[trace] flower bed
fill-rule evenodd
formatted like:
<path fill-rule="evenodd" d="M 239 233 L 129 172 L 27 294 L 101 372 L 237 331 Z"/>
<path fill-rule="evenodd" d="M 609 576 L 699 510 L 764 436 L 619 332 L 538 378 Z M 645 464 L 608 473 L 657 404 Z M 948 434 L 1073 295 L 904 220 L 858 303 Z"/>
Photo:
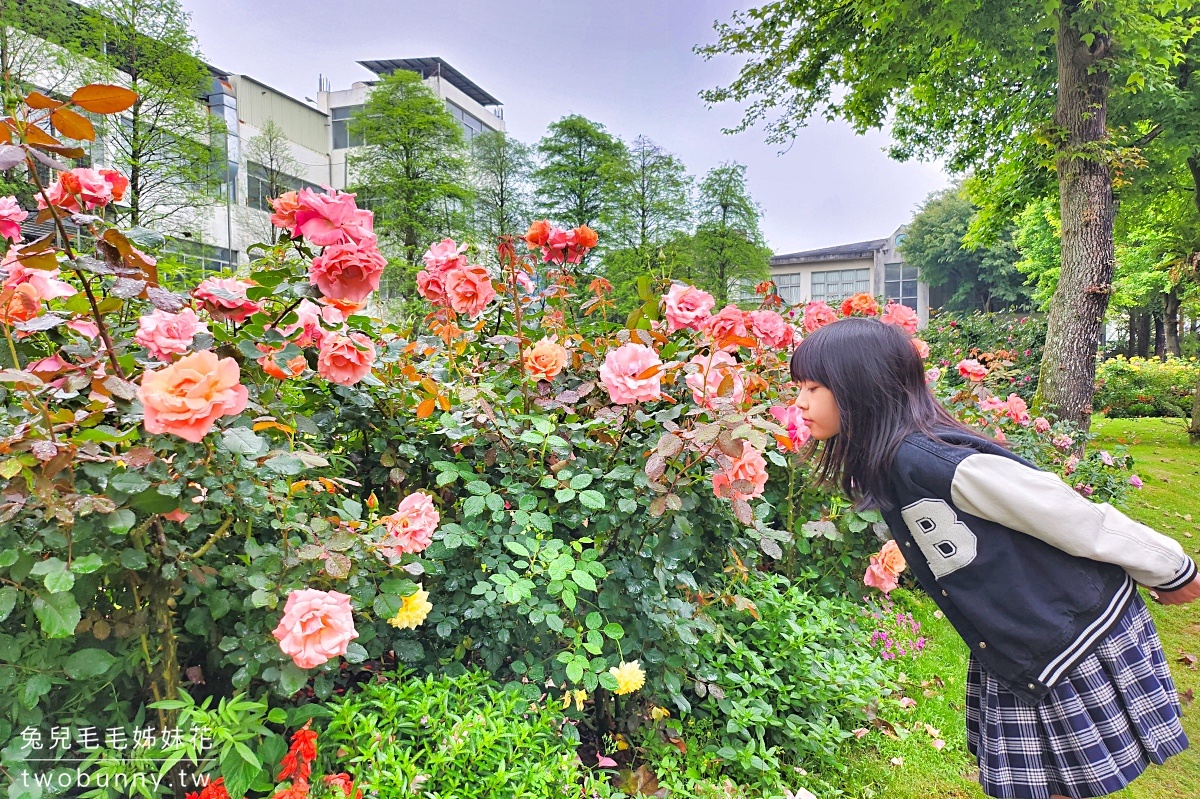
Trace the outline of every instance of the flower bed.
<path fill-rule="evenodd" d="M 1200 362 L 1195 358 L 1182 358 L 1170 357 L 1165 360 L 1118 356 L 1101 362 L 1098 366 L 1096 378 L 1096 395 L 1092 405 L 1109 417 L 1190 417 L 1197 382 L 1200 378 Z"/>

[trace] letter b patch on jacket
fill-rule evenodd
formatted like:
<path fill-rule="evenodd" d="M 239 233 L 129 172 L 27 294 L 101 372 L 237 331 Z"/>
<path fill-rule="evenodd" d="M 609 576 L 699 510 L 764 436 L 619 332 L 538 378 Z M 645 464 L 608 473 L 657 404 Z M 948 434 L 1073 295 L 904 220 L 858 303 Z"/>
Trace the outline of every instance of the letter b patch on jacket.
<path fill-rule="evenodd" d="M 909 530 L 925 557 L 935 577 L 939 579 L 971 563 L 977 555 L 977 540 L 975 534 L 957 518 L 953 508 L 941 499 L 923 499 L 901 509 L 901 514 Z"/>

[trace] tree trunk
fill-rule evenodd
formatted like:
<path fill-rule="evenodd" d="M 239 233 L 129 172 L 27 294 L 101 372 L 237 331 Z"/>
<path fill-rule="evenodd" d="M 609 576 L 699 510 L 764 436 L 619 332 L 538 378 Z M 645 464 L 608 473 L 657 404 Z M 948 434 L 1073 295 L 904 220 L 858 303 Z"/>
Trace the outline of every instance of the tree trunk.
<path fill-rule="evenodd" d="M 1143 310 L 1138 312 L 1138 345 L 1136 351 L 1136 356 L 1144 358 L 1148 358 L 1150 354 L 1151 324 L 1151 317 L 1149 313 Z"/>
<path fill-rule="evenodd" d="M 1164 346 L 1165 354 L 1179 357 L 1181 353 L 1180 346 L 1180 333 L 1181 323 L 1179 311 L 1180 307 L 1180 299 L 1174 289 L 1164 296 Z"/>
<path fill-rule="evenodd" d="M 1115 265 L 1113 229 L 1115 210 L 1110 173 L 1102 152 L 1106 138 L 1106 103 L 1110 79 L 1102 61 L 1110 52 L 1108 36 L 1096 34 L 1089 48 L 1072 19 L 1083 0 L 1063 0 L 1059 8 L 1057 47 L 1058 84 L 1054 120 L 1062 138 L 1057 153 L 1061 219 L 1061 274 L 1048 316 L 1048 328 L 1035 405 L 1086 431 L 1090 425 L 1097 353 Z"/>
<path fill-rule="evenodd" d="M 1188 430 L 1190 440 L 1192 444 L 1200 444 L 1200 377 L 1198 377 L 1194 395 L 1193 405 L 1191 418 Z"/>
<path fill-rule="evenodd" d="M 1164 360 L 1166 355 L 1165 344 L 1165 335 L 1163 317 L 1161 313 L 1156 311 L 1153 315 L 1154 331 L 1154 356 L 1160 360 Z"/>
<path fill-rule="evenodd" d="M 1135 356 L 1137 352 L 1137 312 L 1131 309 L 1128 313 L 1128 338 L 1126 350 L 1126 357 L 1131 358 Z"/>

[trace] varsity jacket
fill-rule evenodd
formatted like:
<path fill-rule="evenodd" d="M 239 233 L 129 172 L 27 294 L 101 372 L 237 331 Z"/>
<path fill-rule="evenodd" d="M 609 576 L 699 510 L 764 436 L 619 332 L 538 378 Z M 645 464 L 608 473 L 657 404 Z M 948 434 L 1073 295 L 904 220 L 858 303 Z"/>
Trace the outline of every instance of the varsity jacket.
<path fill-rule="evenodd" d="M 1162 590 L 1180 589 L 1197 575 L 1197 566 L 1176 541 L 1134 521 L 1111 506 L 1088 501 L 1052 473 L 1041 470 L 1002 447 L 964 432 L 947 430 L 934 439 L 920 432 L 906 436 L 890 467 L 894 505 L 882 514 L 915 576 L 969 646 L 977 661 L 1024 701 L 1035 705 L 1079 661 L 1092 652 L 1122 615 L 1136 592 L 1136 583 Z"/>

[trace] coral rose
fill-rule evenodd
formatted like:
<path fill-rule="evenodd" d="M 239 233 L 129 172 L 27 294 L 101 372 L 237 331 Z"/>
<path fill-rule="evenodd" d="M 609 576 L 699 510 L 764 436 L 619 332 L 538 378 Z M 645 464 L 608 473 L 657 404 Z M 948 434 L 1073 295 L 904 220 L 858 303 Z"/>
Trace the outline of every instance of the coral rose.
<path fill-rule="evenodd" d="M 347 335 L 339 333 L 329 333 L 323 337 L 318 354 L 318 373 L 329 382 L 345 386 L 355 385 L 370 373 L 376 356 L 376 349 L 372 341 L 363 333 L 355 331 Z"/>
<path fill-rule="evenodd" d="M 445 272 L 437 270 L 420 270 L 417 275 L 417 288 L 419 294 L 434 305 L 448 307 L 450 302 L 445 288 Z"/>
<path fill-rule="evenodd" d="M 537 220 L 532 223 L 523 238 L 529 246 L 539 247 L 544 246 L 548 240 L 553 227 L 548 220 Z"/>
<path fill-rule="evenodd" d="M 710 317 L 706 323 L 706 329 L 716 342 L 718 347 L 731 352 L 737 350 L 741 346 L 752 346 L 756 343 L 750 336 L 748 325 L 748 314 L 744 312 L 734 304 L 729 303 L 718 313 Z"/>
<path fill-rule="evenodd" d="M 911 340 L 914 348 L 921 359 L 924 360 L 928 358 L 930 354 L 930 348 L 927 342 L 921 339 L 915 338 Z"/>
<path fill-rule="evenodd" d="M 741 455 L 735 459 L 729 468 L 713 474 L 712 481 L 715 496 L 735 499 L 748 500 L 758 497 L 763 493 L 767 479 L 766 460 L 749 442 L 743 441 L 743 450 Z"/>
<path fill-rule="evenodd" d="M 175 363 L 164 368 L 144 373 L 137 395 L 144 408 L 144 426 L 149 433 L 169 433 L 195 443 L 201 441 L 220 417 L 239 414 L 245 408 L 248 397 L 246 388 L 240 384 L 240 368 L 233 358 L 219 358 L 211 351 L 200 351 L 185 356 Z"/>
<path fill-rule="evenodd" d="M 524 366 L 527 373 L 536 380 L 552 381 L 562 370 L 566 365 L 568 357 L 568 351 L 551 338 L 543 338 L 532 348 L 524 353 Z"/>
<path fill-rule="evenodd" d="M 906 305 L 889 301 L 880 317 L 883 323 L 899 327 L 910 335 L 914 335 L 918 329 L 919 319 L 916 311 Z"/>
<path fill-rule="evenodd" d="M 161 361 L 170 361 L 174 355 L 183 355 L 190 349 L 196 335 L 209 333 L 208 327 L 191 308 L 187 308 L 176 314 L 157 309 L 140 318 L 138 330 L 134 337 L 135 341 L 149 352 L 151 356 Z"/>
<path fill-rule="evenodd" d="M 331 194 L 314 192 L 311 188 L 304 188 L 296 196 L 295 231 L 311 244 L 322 247 L 353 242 L 375 241 L 372 211 L 357 208 L 354 194 L 337 191 Z"/>
<path fill-rule="evenodd" d="M 484 266 L 475 265 L 464 267 L 455 267 L 445 272 L 445 291 L 451 307 L 455 312 L 465 314 L 473 318 L 479 315 L 496 295 L 490 276 Z"/>
<path fill-rule="evenodd" d="M 897 587 L 899 575 L 906 569 L 906 562 L 895 541 L 890 539 L 883 546 L 880 551 L 870 557 L 870 564 L 864 576 L 864 583 L 869 586 L 877 588 L 886 594 Z"/>
<path fill-rule="evenodd" d="M 311 285 L 317 285 L 322 294 L 328 297 L 359 302 L 367 298 L 370 293 L 378 289 L 381 276 L 387 263 L 373 240 L 360 243 L 353 241 L 326 247 L 323 252 L 312 260 L 309 276 Z"/>
<path fill-rule="evenodd" d="M 130 184 L 130 180 L 115 170 L 107 169 L 101 169 L 97 172 L 110 185 L 111 199 L 115 202 L 119 202 L 123 199 L 124 195 Z"/>
<path fill-rule="evenodd" d="M 585 249 L 590 249 L 595 247 L 598 243 L 598 237 L 597 233 L 586 225 L 583 225 L 574 229 L 576 243 L 578 247 Z"/>
<path fill-rule="evenodd" d="M 322 307 L 320 313 L 321 319 L 331 325 L 337 325 L 345 323 L 349 317 L 356 314 L 364 309 L 366 305 L 366 301 L 357 302 L 327 297 L 319 297 L 318 301 Z"/>
<path fill-rule="evenodd" d="M 685 329 L 701 330 L 711 315 L 711 311 L 715 304 L 715 300 L 711 294 L 682 283 L 674 283 L 664 298 L 664 314 L 668 323 L 668 332 Z"/>
<path fill-rule="evenodd" d="M 192 296 L 200 302 L 214 320 L 240 323 L 253 314 L 261 310 L 260 303 L 247 299 L 247 290 L 255 284 L 234 278 L 224 278 L 210 277 L 202 281 L 192 292 Z"/>
<path fill-rule="evenodd" d="M 1026 402 L 1017 394 L 1011 393 L 1007 398 L 1004 404 L 1004 408 L 1008 416 L 1015 422 L 1023 426 L 1027 426 L 1031 424 L 1031 419 Z"/>
<path fill-rule="evenodd" d="M 256 361 L 267 375 L 280 380 L 290 379 L 299 376 L 307 367 L 307 360 L 303 354 L 298 354 L 287 361 L 281 366 L 275 354 L 283 350 L 284 346 L 273 347 L 263 343 L 257 343 L 257 347 L 265 356 Z"/>
<path fill-rule="evenodd" d="M 296 225 L 296 212 L 299 207 L 297 191 L 288 191 L 269 201 L 274 213 L 270 214 L 270 222 L 274 226 L 292 233 Z"/>
<path fill-rule="evenodd" d="M 381 519 L 387 534 L 380 544 L 380 549 L 388 558 L 396 558 L 403 554 L 421 552 L 432 543 L 432 537 L 440 522 L 440 515 L 429 496 L 424 493 L 414 493 L 404 498 L 399 505 L 397 511 Z"/>
<path fill-rule="evenodd" d="M 650 347 L 635 343 L 629 343 L 609 352 L 599 370 L 599 375 L 614 404 L 623 405 L 655 400 L 661 395 L 661 361 L 657 353 Z"/>
<path fill-rule="evenodd" d="M 19 241 L 23 238 L 19 224 L 28 217 L 28 212 L 21 208 L 18 201 L 14 196 L 0 198 L 0 237 L 6 238 L 13 242 Z"/>
<path fill-rule="evenodd" d="M 698 370 L 686 376 L 685 382 L 692 391 L 693 400 L 696 404 L 711 408 L 715 402 L 740 403 L 745 397 L 745 383 L 740 365 L 729 353 L 717 349 L 711 355 L 699 354 L 693 357 L 689 363 L 698 367 Z"/>
<path fill-rule="evenodd" d="M 824 301 L 812 301 L 807 303 L 803 311 L 803 324 L 806 332 L 811 333 L 824 326 L 838 320 L 838 316 L 835 310 Z"/>
<path fill-rule="evenodd" d="M 350 641 L 358 637 L 354 624 L 350 596 L 334 591 L 323 591 L 315 589 L 300 589 L 289 593 L 282 618 L 272 634 L 279 642 L 281 650 L 292 658 L 296 665 L 304 669 L 313 668 L 346 653 Z"/>
<path fill-rule="evenodd" d="M 22 283 L 15 286 L 3 288 L 0 292 L 0 323 L 10 326 L 17 323 L 29 321 L 41 314 L 43 299 L 33 284 L 29 283 Z"/>
<path fill-rule="evenodd" d="M 788 405 L 772 406 L 769 410 L 772 415 L 787 431 L 786 437 L 776 436 L 777 442 L 782 450 L 796 452 L 811 439 L 811 432 L 803 418 L 801 409 L 793 403 Z"/>
<path fill-rule="evenodd" d="M 758 339 L 760 345 L 766 347 L 774 349 L 782 349 L 790 346 L 793 342 L 794 330 L 779 313 L 769 310 L 757 310 L 749 313 L 751 334 Z"/>
<path fill-rule="evenodd" d="M 840 308 L 842 316 L 850 316 L 857 313 L 867 316 L 875 316 L 879 314 L 879 308 L 878 303 L 869 293 L 859 293 L 845 299 Z"/>
<path fill-rule="evenodd" d="M 962 376 L 973 382 L 982 382 L 986 377 L 989 370 L 975 359 L 964 359 L 957 364 L 957 368 Z"/>
<path fill-rule="evenodd" d="M 77 293 L 76 289 L 68 283 L 60 279 L 60 272 L 59 268 L 49 269 L 28 268 L 21 263 L 22 247 L 13 245 L 5 254 L 0 266 L 4 274 L 2 288 L 12 288 L 23 283 L 31 283 L 41 298 L 47 301 L 53 299 L 72 296 Z"/>

